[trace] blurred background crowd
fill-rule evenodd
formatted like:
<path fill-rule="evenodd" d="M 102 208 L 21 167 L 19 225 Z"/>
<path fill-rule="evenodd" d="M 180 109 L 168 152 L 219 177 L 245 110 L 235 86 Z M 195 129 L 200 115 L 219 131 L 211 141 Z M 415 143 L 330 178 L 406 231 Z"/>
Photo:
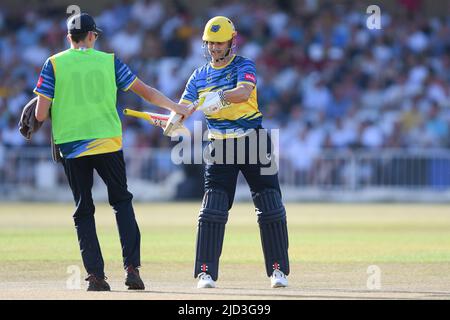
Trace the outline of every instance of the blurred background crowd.
<path fill-rule="evenodd" d="M 232 19 L 238 32 L 238 53 L 256 61 L 259 105 L 264 117 L 264 127 L 280 129 L 280 149 L 298 170 L 308 170 L 316 156 L 324 150 L 378 150 L 382 148 L 421 149 L 449 148 L 450 104 L 450 17 L 447 10 L 440 16 L 423 14 L 421 0 L 396 0 L 393 11 L 381 6 L 381 30 L 371 30 L 365 25 L 370 14 L 366 13 L 367 4 L 356 1 L 320 1 L 316 0 L 280 1 L 211 1 L 209 6 L 192 7 L 184 2 L 170 1 L 141 0 L 137 1 L 113 1 L 94 15 L 98 26 L 104 30 L 97 43 L 97 49 L 114 53 L 145 81 L 178 102 L 192 70 L 207 62 L 203 56 L 201 37 L 204 25 L 211 16 L 224 15 Z M 9 10 L 3 7 L 0 14 L 0 140 L 5 148 L 27 145 L 47 145 L 50 139 L 48 125 L 29 144 L 18 133 L 17 124 L 21 109 L 31 97 L 42 65 L 49 56 L 67 48 L 65 18 L 65 8 Z M 124 148 L 168 148 L 171 140 L 162 137 L 161 131 L 133 118 L 124 118 Z M 118 104 L 119 111 L 126 106 L 151 111 L 162 111 L 145 103 L 133 93 L 119 93 Z M 203 118 L 199 112 L 191 120 Z"/>

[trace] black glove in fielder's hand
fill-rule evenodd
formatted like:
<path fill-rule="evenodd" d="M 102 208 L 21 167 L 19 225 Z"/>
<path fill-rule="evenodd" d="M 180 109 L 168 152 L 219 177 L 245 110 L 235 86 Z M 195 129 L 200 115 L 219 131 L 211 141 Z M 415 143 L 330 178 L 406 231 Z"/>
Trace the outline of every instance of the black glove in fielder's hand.
<path fill-rule="evenodd" d="M 35 110 L 37 106 L 37 101 L 38 97 L 36 96 L 31 100 L 27 103 L 23 109 L 20 120 L 18 125 L 19 127 L 19 131 L 27 140 L 31 140 L 32 135 L 39 130 L 43 123 L 39 121 L 35 118 Z"/>
<path fill-rule="evenodd" d="M 36 96 L 27 103 L 23 109 L 20 120 L 18 125 L 19 127 L 19 132 L 23 135 L 26 140 L 31 140 L 33 134 L 41 128 L 43 122 L 38 121 L 35 117 L 35 109 L 36 111 L 38 97 Z M 54 162 L 60 162 L 62 159 L 59 148 L 54 142 L 53 134 L 51 138 L 52 158 Z"/>

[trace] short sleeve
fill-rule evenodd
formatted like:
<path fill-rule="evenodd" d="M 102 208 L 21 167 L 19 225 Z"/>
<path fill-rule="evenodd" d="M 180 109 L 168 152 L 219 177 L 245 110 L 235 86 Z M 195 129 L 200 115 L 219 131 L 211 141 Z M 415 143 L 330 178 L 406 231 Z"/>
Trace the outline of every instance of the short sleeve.
<path fill-rule="evenodd" d="M 126 64 L 121 61 L 117 58 L 115 56 L 114 64 L 115 62 L 116 87 L 124 91 L 127 91 L 137 79 L 137 77 Z"/>
<path fill-rule="evenodd" d="M 194 72 L 190 77 L 187 83 L 184 91 L 181 98 L 180 102 L 191 103 L 198 99 L 198 93 L 196 85 L 196 72 Z"/>
<path fill-rule="evenodd" d="M 33 92 L 50 100 L 54 99 L 55 81 L 55 75 L 53 65 L 50 58 L 48 58 L 43 66 L 36 86 L 33 91 Z"/>
<path fill-rule="evenodd" d="M 240 64 L 238 70 L 238 76 L 237 83 L 249 83 L 253 85 L 257 84 L 256 72 L 256 68 L 254 62 L 249 59 L 243 59 L 243 60 Z"/>

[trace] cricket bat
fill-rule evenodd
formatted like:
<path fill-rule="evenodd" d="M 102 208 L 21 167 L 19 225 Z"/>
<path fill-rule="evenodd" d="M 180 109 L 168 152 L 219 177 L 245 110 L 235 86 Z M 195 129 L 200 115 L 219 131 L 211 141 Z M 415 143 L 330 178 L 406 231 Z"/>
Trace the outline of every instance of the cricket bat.
<path fill-rule="evenodd" d="M 175 131 L 183 127 L 183 123 L 184 119 L 181 117 L 183 116 L 172 111 L 166 123 L 168 124 L 164 127 L 164 131 L 163 134 L 167 136 L 172 136 Z M 199 101 L 198 100 L 188 105 L 186 108 L 192 112 L 196 110 L 197 109 L 199 105 Z"/>
<path fill-rule="evenodd" d="M 138 111 L 131 109 L 126 108 L 123 110 L 123 114 L 134 117 L 143 119 L 148 121 L 152 125 L 160 127 L 164 129 L 166 126 L 170 115 L 161 114 L 148 112 Z"/>

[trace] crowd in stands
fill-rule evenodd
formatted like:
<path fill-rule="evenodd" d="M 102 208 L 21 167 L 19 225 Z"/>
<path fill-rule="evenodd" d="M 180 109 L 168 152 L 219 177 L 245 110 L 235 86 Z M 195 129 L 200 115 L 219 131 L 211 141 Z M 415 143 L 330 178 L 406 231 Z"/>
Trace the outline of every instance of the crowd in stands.
<path fill-rule="evenodd" d="M 99 37 L 96 48 L 108 52 L 113 52 L 135 72 L 140 79 L 158 89 L 177 102 L 193 69 L 207 62 L 203 54 L 201 37 L 204 24 L 214 15 L 225 15 L 233 21 L 238 32 L 237 44 L 238 54 L 249 57 L 256 62 L 259 106 L 263 114 L 265 127 L 280 129 L 280 150 L 297 170 L 308 170 L 322 150 L 378 150 L 382 148 L 429 149 L 449 148 L 450 104 L 450 17 L 429 17 L 421 14 L 421 1 L 397 1 L 395 12 L 381 10 L 381 29 L 369 29 L 366 24 L 368 17 L 365 6 L 357 1 L 320 1 L 314 0 L 292 1 L 217 1 L 207 8 L 189 7 L 173 1 L 140 0 L 136 1 L 116 1 L 94 16 L 97 24 L 105 32 Z M 29 143 L 18 134 L 17 124 L 21 109 L 32 96 L 42 65 L 49 56 L 67 48 L 65 10 L 22 10 L 18 13 L 1 9 L 0 14 L 0 140 L 3 149 L 31 145 L 49 145 L 50 133 L 48 124 Z M 168 148 L 172 144 L 170 140 L 162 136 L 162 132 L 139 120 L 127 117 L 123 119 L 124 133 L 124 148 Z M 165 111 L 148 104 L 133 93 L 118 92 L 118 110 L 127 107 L 156 112 Z M 189 120 L 202 119 L 202 114 L 198 112 Z"/>

